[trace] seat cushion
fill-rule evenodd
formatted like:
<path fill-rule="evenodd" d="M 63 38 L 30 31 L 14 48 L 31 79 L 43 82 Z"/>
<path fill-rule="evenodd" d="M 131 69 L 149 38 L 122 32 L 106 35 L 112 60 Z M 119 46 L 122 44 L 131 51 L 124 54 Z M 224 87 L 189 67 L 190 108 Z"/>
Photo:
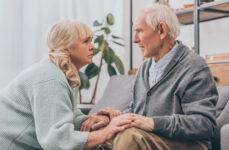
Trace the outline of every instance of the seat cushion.
<path fill-rule="evenodd" d="M 228 123 L 229 123 L 229 116 L 228 118 L 229 112 L 229 102 L 228 104 L 229 98 L 229 86 L 225 86 L 223 87 L 218 87 L 218 91 L 219 97 L 216 107 L 216 117 L 217 126 L 214 132 L 214 136 L 212 140 L 212 142 L 213 150 L 219 150 L 220 148 L 220 130 L 222 126 Z"/>
<path fill-rule="evenodd" d="M 217 118 L 219 117 L 222 111 L 225 107 L 228 102 L 229 98 L 229 86 L 223 86 L 225 87 L 220 87 L 216 88 L 218 89 L 219 98 L 216 106 L 216 114 Z"/>
<path fill-rule="evenodd" d="M 221 139 L 222 137 L 221 142 L 221 150 L 228 150 L 229 146 L 229 141 L 228 143 L 229 139 L 229 124 L 227 124 L 223 126 L 221 130 Z"/>
<path fill-rule="evenodd" d="M 131 91 L 134 80 L 134 75 L 128 76 L 130 75 L 118 75 L 116 76 L 112 76 L 110 79 L 102 97 L 89 113 L 90 114 L 94 113 L 101 109 L 108 107 L 118 110 L 122 111 L 126 109 L 130 103 L 132 96 Z"/>

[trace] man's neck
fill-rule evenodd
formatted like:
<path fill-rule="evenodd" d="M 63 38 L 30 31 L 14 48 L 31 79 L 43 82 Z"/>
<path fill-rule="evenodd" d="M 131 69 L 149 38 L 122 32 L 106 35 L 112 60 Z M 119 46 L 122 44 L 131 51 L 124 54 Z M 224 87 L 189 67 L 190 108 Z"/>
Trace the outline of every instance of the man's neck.
<path fill-rule="evenodd" d="M 171 50 L 173 49 L 171 48 L 173 48 L 175 44 L 175 40 L 167 39 L 165 39 L 162 44 L 162 48 L 161 46 L 158 54 L 158 55 L 154 57 L 155 62 L 157 62 L 163 57 Z"/>

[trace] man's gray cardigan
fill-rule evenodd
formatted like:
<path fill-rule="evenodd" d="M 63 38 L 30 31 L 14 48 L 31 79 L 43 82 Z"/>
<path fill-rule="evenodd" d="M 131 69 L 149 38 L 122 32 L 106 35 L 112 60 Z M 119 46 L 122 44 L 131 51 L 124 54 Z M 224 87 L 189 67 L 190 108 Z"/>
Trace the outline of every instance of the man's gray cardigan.
<path fill-rule="evenodd" d="M 154 121 L 154 130 L 153 132 L 169 138 L 187 140 L 195 140 L 202 141 L 211 150 L 211 146 L 210 139 L 213 135 L 214 129 L 216 125 L 215 116 L 215 106 L 218 99 L 218 95 L 215 83 L 208 67 L 204 60 L 199 56 L 190 50 L 180 42 L 178 40 L 178 47 L 171 61 L 168 65 L 157 83 L 150 89 L 148 78 L 149 80 L 149 70 L 151 63 L 150 59 L 147 60 L 142 64 L 137 73 L 133 88 L 133 99 L 129 108 L 123 112 L 127 113 L 129 112 L 151 117 Z"/>

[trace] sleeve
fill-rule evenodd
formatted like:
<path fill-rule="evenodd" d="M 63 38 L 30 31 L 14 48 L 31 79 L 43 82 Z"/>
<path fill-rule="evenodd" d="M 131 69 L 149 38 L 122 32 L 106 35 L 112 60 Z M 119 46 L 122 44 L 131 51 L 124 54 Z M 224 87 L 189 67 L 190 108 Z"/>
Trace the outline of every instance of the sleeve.
<path fill-rule="evenodd" d="M 75 112 L 75 116 L 76 116 L 74 121 L 75 129 L 76 130 L 80 130 L 81 125 L 82 121 L 82 120 L 86 115 L 83 114 L 80 109 L 77 108 Z"/>
<path fill-rule="evenodd" d="M 82 150 L 85 146 L 88 136 L 89 132 L 82 132 L 74 130 L 74 120 L 75 120 L 74 116 L 73 105 L 71 100 L 70 91 L 65 83 L 57 80 L 51 80 L 46 82 L 40 83 L 33 87 L 33 106 L 32 106 L 35 124 L 35 128 L 38 141 L 43 149 L 48 149 L 52 150 L 61 149 Z M 78 117 L 80 118 L 76 117 L 76 122 L 80 122 L 82 114 Z"/>
<path fill-rule="evenodd" d="M 218 99 L 218 95 L 217 90 L 215 84 L 208 67 L 206 67 L 194 74 L 191 81 L 187 85 L 184 92 L 183 96 L 181 99 L 181 106 L 183 110 L 184 114 L 175 114 L 171 116 L 158 116 L 152 117 L 155 124 L 155 128 L 154 132 L 173 138 L 177 138 L 194 139 L 196 140 L 201 139 L 208 139 L 213 136 L 215 125 L 216 127 L 215 114 L 215 106 Z"/>

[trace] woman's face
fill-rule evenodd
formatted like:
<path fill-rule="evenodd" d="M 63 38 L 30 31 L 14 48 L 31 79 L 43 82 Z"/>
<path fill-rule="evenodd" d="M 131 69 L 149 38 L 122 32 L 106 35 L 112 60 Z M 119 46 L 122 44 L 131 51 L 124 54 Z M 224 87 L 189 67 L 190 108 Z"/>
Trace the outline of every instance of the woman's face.
<path fill-rule="evenodd" d="M 87 37 L 86 39 L 80 40 L 79 39 L 75 41 L 75 43 L 70 47 L 69 51 L 70 57 L 72 61 L 76 67 L 78 69 L 79 69 L 88 64 L 92 64 L 93 52 L 95 48 L 93 44 L 92 43 L 92 37 Z"/>

